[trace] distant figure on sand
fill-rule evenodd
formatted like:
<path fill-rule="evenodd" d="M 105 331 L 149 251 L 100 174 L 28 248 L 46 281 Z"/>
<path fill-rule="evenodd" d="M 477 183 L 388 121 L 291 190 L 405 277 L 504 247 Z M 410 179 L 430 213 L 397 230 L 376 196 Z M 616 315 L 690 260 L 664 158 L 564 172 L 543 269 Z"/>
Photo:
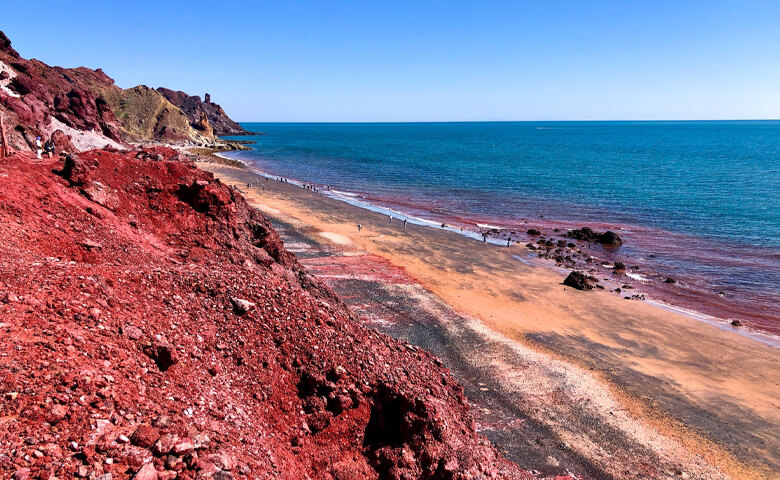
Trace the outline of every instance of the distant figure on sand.
<path fill-rule="evenodd" d="M 486 243 L 487 233 L 482 233 L 483 243 Z"/>
<path fill-rule="evenodd" d="M 37 159 L 41 159 L 42 157 L 42 147 L 41 138 L 42 137 L 38 136 L 35 141 L 35 146 L 37 154 Z"/>
<path fill-rule="evenodd" d="M 392 223 L 393 217 L 392 215 L 389 215 L 389 223 Z"/>
<path fill-rule="evenodd" d="M 359 232 L 361 231 L 362 227 L 361 223 L 360 225 L 359 223 L 357 226 Z"/>
<path fill-rule="evenodd" d="M 507 247 L 509 247 L 511 242 L 511 237 L 508 237 L 507 242 Z"/>
<path fill-rule="evenodd" d="M 403 228 L 406 229 L 407 224 L 407 220 L 408 219 L 404 218 L 403 223 Z"/>

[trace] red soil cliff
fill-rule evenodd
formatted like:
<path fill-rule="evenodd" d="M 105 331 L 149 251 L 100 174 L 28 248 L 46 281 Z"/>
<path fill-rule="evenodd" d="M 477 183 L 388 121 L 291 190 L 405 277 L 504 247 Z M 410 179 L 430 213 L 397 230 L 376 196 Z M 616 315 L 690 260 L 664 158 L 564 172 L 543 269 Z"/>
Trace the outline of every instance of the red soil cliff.
<path fill-rule="evenodd" d="M 297 263 L 268 222 L 233 191 L 168 148 L 120 153 L 93 150 L 51 165 L 33 164 L 19 156 L 0 161 L 0 396 L 0 478 L 188 479 L 197 478 L 433 479 L 531 477 L 500 457 L 474 429 L 460 386 L 430 354 L 362 327 L 339 299 Z"/>

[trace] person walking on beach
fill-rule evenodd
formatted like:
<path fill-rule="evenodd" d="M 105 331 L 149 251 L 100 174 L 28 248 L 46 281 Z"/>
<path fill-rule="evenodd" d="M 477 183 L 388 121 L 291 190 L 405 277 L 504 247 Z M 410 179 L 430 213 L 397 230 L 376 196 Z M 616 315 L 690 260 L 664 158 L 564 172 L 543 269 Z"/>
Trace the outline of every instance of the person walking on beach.
<path fill-rule="evenodd" d="M 403 228 L 406 229 L 407 224 L 407 220 L 408 219 L 404 218 L 403 223 Z"/>
<path fill-rule="evenodd" d="M 487 233 L 482 233 L 483 243 L 486 243 Z"/>
<path fill-rule="evenodd" d="M 393 217 L 392 215 L 389 215 L 389 223 L 392 223 Z"/>
<path fill-rule="evenodd" d="M 42 159 L 42 151 L 43 153 L 42 147 L 41 138 L 42 137 L 38 136 L 35 141 L 35 146 L 37 154 L 37 159 Z"/>
<path fill-rule="evenodd" d="M 359 232 L 361 231 L 362 227 L 361 223 L 360 225 L 359 223 L 357 226 Z"/>
<path fill-rule="evenodd" d="M 511 237 L 508 237 L 507 242 L 507 247 L 509 247 L 511 243 Z"/>

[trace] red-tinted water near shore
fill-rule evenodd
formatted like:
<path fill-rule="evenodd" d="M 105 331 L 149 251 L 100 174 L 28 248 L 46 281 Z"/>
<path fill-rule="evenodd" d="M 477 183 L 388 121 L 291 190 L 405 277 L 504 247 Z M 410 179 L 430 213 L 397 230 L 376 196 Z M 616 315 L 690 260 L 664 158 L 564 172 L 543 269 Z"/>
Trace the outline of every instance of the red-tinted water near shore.
<path fill-rule="evenodd" d="M 738 258 L 733 254 L 738 245 L 725 245 L 701 238 L 640 226 L 598 222 L 564 222 L 543 218 L 508 218 L 458 214 L 443 205 L 426 205 L 409 197 L 360 194 L 355 198 L 362 202 L 393 210 L 398 218 L 413 217 L 474 233 L 490 232 L 488 238 L 522 244 L 537 242 L 540 236 L 526 233 L 531 227 L 540 231 L 545 239 L 573 241 L 564 235 L 570 230 L 587 226 L 596 231 L 612 230 L 620 235 L 625 244 L 617 248 L 577 241 L 574 249 L 593 257 L 593 262 L 578 264 L 578 268 L 590 271 L 612 289 L 629 285 L 630 289 L 622 288 L 620 294 L 629 296 L 643 294 L 647 299 L 690 315 L 739 331 L 743 329 L 776 337 L 767 341 L 774 344 L 780 336 L 780 313 L 776 288 L 780 272 L 780 252 L 767 248 L 740 249 Z M 756 277 L 767 281 L 766 286 L 754 285 L 752 289 L 745 286 L 745 269 L 762 273 Z M 625 273 L 615 273 L 612 268 L 616 261 L 627 265 Z M 539 256 L 530 250 L 525 253 L 530 261 Z M 734 271 L 740 271 L 739 281 L 730 281 Z M 551 217 L 556 212 L 551 208 Z"/>

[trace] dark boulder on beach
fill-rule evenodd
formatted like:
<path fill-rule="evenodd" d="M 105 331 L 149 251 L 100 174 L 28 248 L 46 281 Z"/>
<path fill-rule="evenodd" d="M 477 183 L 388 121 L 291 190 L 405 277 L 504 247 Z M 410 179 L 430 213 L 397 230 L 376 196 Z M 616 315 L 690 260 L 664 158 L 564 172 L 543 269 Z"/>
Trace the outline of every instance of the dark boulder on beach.
<path fill-rule="evenodd" d="M 620 246 L 623 243 L 621 238 L 615 233 L 611 231 L 607 231 L 602 233 L 596 232 L 588 227 L 583 227 L 580 229 L 571 230 L 564 235 L 566 237 L 589 242 L 592 243 L 598 243 L 606 245 Z"/>
<path fill-rule="evenodd" d="M 590 242 L 595 242 L 598 238 L 599 234 L 598 234 L 588 227 L 582 227 L 581 229 L 571 230 L 567 232 L 564 236 L 575 239 Z"/>
<path fill-rule="evenodd" d="M 595 277 L 589 276 L 581 272 L 576 271 L 572 271 L 566 278 L 563 283 L 565 285 L 580 290 L 592 290 L 596 286 L 597 280 Z"/>
<path fill-rule="evenodd" d="M 622 245 L 622 239 L 615 233 L 611 231 L 607 231 L 599 235 L 598 239 L 598 243 L 617 246 Z"/>
<path fill-rule="evenodd" d="M 532 235 L 541 235 L 541 231 L 537 229 L 533 228 L 531 228 L 527 230 L 527 234 Z"/>

